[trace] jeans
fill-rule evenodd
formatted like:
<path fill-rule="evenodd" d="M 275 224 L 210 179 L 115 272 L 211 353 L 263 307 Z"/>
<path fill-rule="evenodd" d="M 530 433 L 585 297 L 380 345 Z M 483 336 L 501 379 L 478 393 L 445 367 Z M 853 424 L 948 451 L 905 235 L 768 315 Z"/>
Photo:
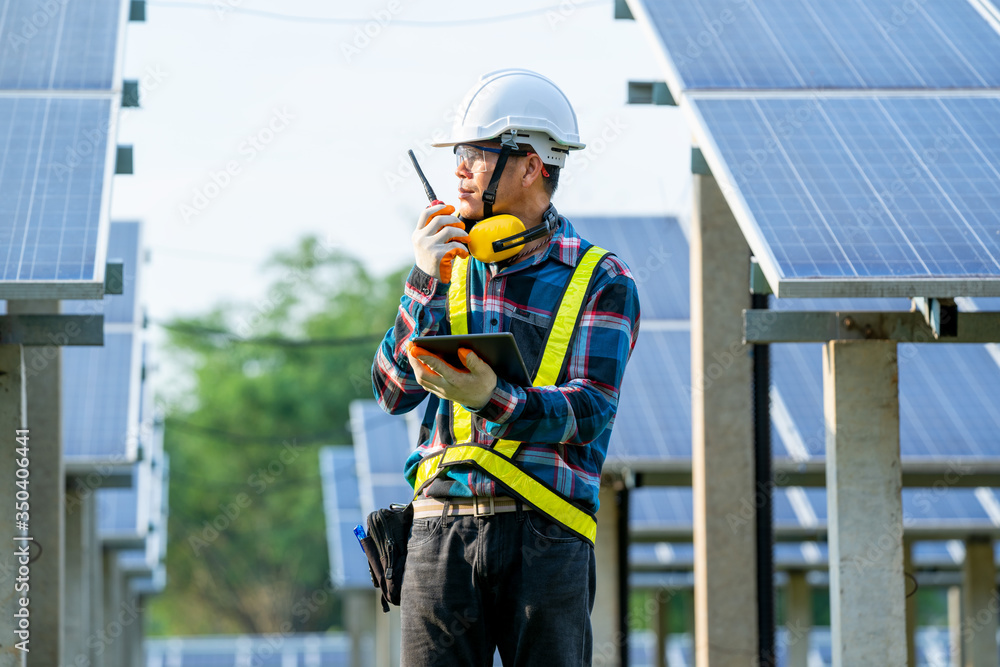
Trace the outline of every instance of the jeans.
<path fill-rule="evenodd" d="M 408 545 L 408 554 L 401 596 L 402 667 L 491 667 L 495 648 L 506 667 L 591 667 L 593 645 L 590 615 L 593 608 L 596 583 L 596 565 L 593 547 L 535 511 L 517 511 L 485 517 L 459 516 L 415 519 Z"/>

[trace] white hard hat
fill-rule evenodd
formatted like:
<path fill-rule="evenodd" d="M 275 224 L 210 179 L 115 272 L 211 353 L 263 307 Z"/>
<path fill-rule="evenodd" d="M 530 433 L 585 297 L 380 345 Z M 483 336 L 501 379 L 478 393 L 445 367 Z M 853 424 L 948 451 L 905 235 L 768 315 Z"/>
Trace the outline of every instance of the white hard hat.
<path fill-rule="evenodd" d="M 537 73 L 523 69 L 503 69 L 483 75 L 462 101 L 447 141 L 432 143 L 433 147 L 445 147 L 463 143 L 499 139 L 530 145 L 544 163 L 563 167 L 568 150 L 583 149 L 585 145 L 580 143 L 576 116 L 570 103 L 563 92 L 549 79 Z"/>

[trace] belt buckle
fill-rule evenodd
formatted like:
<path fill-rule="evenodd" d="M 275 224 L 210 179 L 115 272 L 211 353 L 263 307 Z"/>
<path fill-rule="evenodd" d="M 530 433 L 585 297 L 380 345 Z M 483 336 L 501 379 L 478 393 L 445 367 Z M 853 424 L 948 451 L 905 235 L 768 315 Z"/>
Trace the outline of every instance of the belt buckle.
<path fill-rule="evenodd" d="M 484 517 L 493 516 L 495 513 L 494 496 L 489 496 L 489 507 L 488 511 L 482 512 L 480 510 L 480 503 L 479 498 L 477 495 L 474 499 L 474 517 Z"/>

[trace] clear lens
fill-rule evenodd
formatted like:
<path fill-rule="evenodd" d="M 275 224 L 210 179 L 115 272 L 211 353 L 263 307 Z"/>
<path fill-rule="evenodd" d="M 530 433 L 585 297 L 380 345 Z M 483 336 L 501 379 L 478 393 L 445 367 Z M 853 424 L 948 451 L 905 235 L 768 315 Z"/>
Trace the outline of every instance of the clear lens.
<path fill-rule="evenodd" d="M 476 146 L 462 144 L 455 147 L 456 165 L 458 168 L 464 162 L 468 170 L 473 173 L 485 173 L 488 169 L 488 152 Z"/>

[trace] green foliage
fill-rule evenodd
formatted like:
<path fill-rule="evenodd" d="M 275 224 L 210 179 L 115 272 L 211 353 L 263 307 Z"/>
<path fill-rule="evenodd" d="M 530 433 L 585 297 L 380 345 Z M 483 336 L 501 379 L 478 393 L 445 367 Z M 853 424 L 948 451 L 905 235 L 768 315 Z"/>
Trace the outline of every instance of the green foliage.
<path fill-rule="evenodd" d="M 339 598 L 328 583 L 329 570 L 317 452 L 322 445 L 351 443 L 348 409 L 351 400 L 371 398 L 370 367 L 376 345 L 394 320 L 404 277 L 401 272 L 380 280 L 369 275 L 359 261 L 325 248 L 311 236 L 291 250 L 278 253 L 266 268 L 276 276 L 264 298 L 254 304 L 220 306 L 201 317 L 170 323 L 167 357 L 190 381 L 191 393 L 168 396 L 165 446 L 171 457 L 170 508 L 167 591 L 150 602 L 150 632 L 160 634 L 321 631 L 341 625 Z"/>

